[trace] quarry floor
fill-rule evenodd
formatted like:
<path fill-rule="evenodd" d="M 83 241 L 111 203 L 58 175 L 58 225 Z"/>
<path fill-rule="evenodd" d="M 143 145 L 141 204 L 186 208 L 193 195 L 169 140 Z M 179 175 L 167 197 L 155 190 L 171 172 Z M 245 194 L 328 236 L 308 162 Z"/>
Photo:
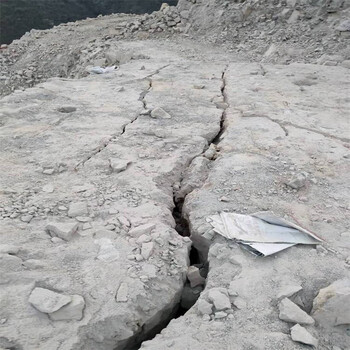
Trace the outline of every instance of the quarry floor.
<path fill-rule="evenodd" d="M 350 71 L 346 68 L 303 64 L 275 65 L 236 62 L 229 54 L 211 50 L 201 55 L 198 48 L 192 55 L 188 43 L 144 41 L 119 42 L 116 51 L 123 52 L 124 62 L 113 72 L 72 79 L 55 77 L 24 91 L 18 90 L 1 99 L 0 145 L 0 348 L 31 350 L 48 349 L 70 350 L 173 349 L 177 350 L 222 349 L 302 349 L 308 347 L 291 339 L 290 330 L 292 324 L 279 319 L 280 290 L 301 286 L 293 302 L 312 315 L 313 300 L 321 289 L 339 279 L 350 278 L 349 183 L 349 149 Z M 296 246 L 269 257 L 257 257 L 214 232 L 206 219 L 211 215 L 223 211 L 249 214 L 268 209 L 314 232 L 325 241 L 321 246 Z M 350 342 L 350 330 L 324 321 L 321 314 L 307 329 L 318 341 L 318 350 L 348 350 Z M 39 296 L 35 308 L 32 301 L 34 288 L 49 290 L 63 296 L 81 296 L 78 306 L 57 315 L 57 300 Z M 202 266 L 210 264 L 205 284 L 195 289 L 188 287 L 187 272 L 190 265 Z M 212 291 L 229 296 L 231 306 L 222 310 L 213 307 L 207 312 L 202 312 L 212 301 Z M 300 175 L 304 180 L 300 187 L 294 189 L 286 184 Z M 185 301 L 196 304 L 178 314 Z M 41 312 L 37 308 L 48 308 L 51 312 Z"/>

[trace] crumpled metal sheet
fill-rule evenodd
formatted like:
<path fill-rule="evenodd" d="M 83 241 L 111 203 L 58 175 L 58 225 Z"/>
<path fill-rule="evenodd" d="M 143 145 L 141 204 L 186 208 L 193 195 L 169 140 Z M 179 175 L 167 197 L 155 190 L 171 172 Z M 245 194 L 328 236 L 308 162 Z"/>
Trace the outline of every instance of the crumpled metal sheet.
<path fill-rule="evenodd" d="M 261 255 L 266 256 L 271 255 L 297 244 L 309 244 L 313 245 L 318 244 L 323 241 L 318 236 L 300 226 L 286 220 L 278 217 L 273 212 L 260 212 L 250 215 L 246 215 L 234 213 L 222 212 L 219 214 L 207 217 L 207 221 L 213 226 L 214 231 L 228 239 L 234 240 L 243 245 L 247 249 L 257 255 Z"/>

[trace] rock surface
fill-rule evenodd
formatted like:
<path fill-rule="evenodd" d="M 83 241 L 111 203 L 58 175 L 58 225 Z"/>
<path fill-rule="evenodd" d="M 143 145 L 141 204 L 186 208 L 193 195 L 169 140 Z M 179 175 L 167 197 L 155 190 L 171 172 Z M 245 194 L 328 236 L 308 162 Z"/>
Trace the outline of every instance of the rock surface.
<path fill-rule="evenodd" d="M 138 17 L 120 15 L 74 23 L 43 32 L 33 32 L 7 48 L 2 63 L 13 62 L 5 69 L 9 73 L 1 102 L 0 139 L 0 277 L 1 334 L 0 348 L 85 350 L 166 349 L 271 349 L 300 350 L 305 346 L 290 339 L 290 324 L 279 319 L 279 304 L 283 298 L 289 298 L 294 310 L 311 310 L 314 298 L 322 290 L 311 314 L 317 322 L 309 331 L 319 342 L 318 349 L 327 350 L 337 346 L 343 350 L 348 346 L 347 319 L 339 305 L 347 295 L 343 293 L 343 282 L 332 285 L 334 281 L 349 279 L 350 246 L 348 240 L 349 184 L 349 70 L 340 64 L 343 57 L 329 56 L 328 50 L 343 45 L 345 37 L 338 38 L 336 43 L 301 60 L 313 62 L 322 56 L 322 64 L 293 63 L 286 65 L 271 65 L 280 49 L 261 37 L 268 54 L 258 62 L 239 62 L 243 56 L 189 38 L 160 36 L 185 29 L 182 18 L 193 16 L 189 36 L 202 30 L 196 22 L 202 14 L 210 28 L 203 40 L 215 32 L 214 14 L 219 18 L 236 14 L 232 6 L 247 19 L 247 27 L 241 26 L 241 44 L 256 20 L 252 13 L 260 13 L 262 1 L 249 10 L 249 2 L 229 3 L 226 15 L 219 0 L 217 11 L 213 11 L 214 1 L 186 3 L 181 1 L 178 8 L 163 7 L 161 11 L 136 23 Z M 320 246 L 294 246 L 270 257 L 256 257 L 213 231 L 206 217 L 222 211 L 249 214 L 268 209 L 314 232 L 326 241 Z M 281 6 L 275 9 L 292 28 L 302 28 L 308 16 L 303 5 L 288 1 L 287 11 Z M 205 283 L 192 287 L 186 278 L 189 266 L 210 267 Z M 108 73 L 88 76 L 88 67 L 114 65 L 119 67 Z M 346 9 L 335 4 L 327 13 L 334 13 L 334 26 Z M 151 113 L 159 107 L 172 118 L 153 118 Z M 294 339 L 304 339 L 305 332 L 294 325 Z M 286 184 L 301 174 L 304 179 L 293 187 Z M 180 305 L 188 312 L 175 319 Z M 34 76 L 31 83 L 23 83 L 23 76 Z M 322 4 L 319 18 L 330 18 L 324 12 Z M 310 36 L 310 48 L 314 50 L 315 37 Z M 12 75 L 24 67 L 17 80 Z M 76 109 L 66 114 L 68 106 Z M 330 40 L 326 30 L 324 41 Z M 20 90 L 10 93 L 13 86 Z"/>

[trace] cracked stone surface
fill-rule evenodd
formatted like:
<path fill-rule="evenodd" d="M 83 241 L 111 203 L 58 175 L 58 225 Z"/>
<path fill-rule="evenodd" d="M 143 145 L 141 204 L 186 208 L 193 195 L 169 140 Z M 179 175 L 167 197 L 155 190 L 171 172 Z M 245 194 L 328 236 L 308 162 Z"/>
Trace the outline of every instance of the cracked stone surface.
<path fill-rule="evenodd" d="M 286 297 L 309 315 L 317 293 L 339 279 L 349 278 L 349 124 L 349 70 L 339 67 L 293 64 L 286 66 L 234 62 L 234 57 L 218 51 L 194 56 L 187 43 L 133 41 L 118 43 L 118 50 L 131 52 L 130 57 L 113 72 L 74 80 L 55 78 L 24 91 L 18 91 L 1 99 L 0 149 L 0 347 L 30 350 L 46 349 L 69 350 L 130 350 L 155 333 L 175 315 L 189 269 L 189 252 L 192 242 L 202 262 L 209 260 L 209 272 L 204 289 L 197 302 L 185 315 L 174 320 L 155 338 L 142 344 L 141 349 L 161 350 L 244 349 L 303 349 L 304 345 L 291 339 L 291 324 L 279 319 L 279 302 Z M 296 246 L 267 258 L 256 257 L 213 232 L 206 217 L 224 210 L 247 214 L 268 209 L 315 232 L 326 241 L 319 247 Z M 329 350 L 335 345 L 345 350 L 350 339 L 345 326 L 335 327 L 327 324 L 328 314 L 321 321 L 304 328 L 322 350 Z M 188 221 L 190 237 L 181 237 L 175 229 L 174 198 L 178 209 Z M 43 312 L 32 306 L 29 299 L 34 290 L 42 291 L 35 303 Z M 54 310 L 39 306 L 45 301 L 59 309 Z M 66 305 L 55 305 L 64 296 L 68 297 Z M 327 306 L 333 312 L 331 301 Z"/>
<path fill-rule="evenodd" d="M 348 234 L 349 175 L 348 171 L 349 153 L 349 73 L 345 69 L 296 64 L 285 66 L 264 65 L 264 75 L 258 64 L 241 64 L 231 63 L 226 71 L 224 92 L 229 107 L 225 110 L 224 130 L 216 143 L 219 155 L 211 164 L 208 176 L 200 188 L 195 189 L 186 196 L 183 210 L 189 221 L 192 241 L 203 253 L 207 252 L 210 266 L 206 286 L 195 306 L 182 317 L 172 321 L 155 339 L 143 343 L 141 349 L 244 349 L 303 349 L 304 345 L 293 341 L 290 335 L 291 324 L 278 319 L 279 310 L 278 306 L 281 295 L 287 296 L 303 310 L 310 313 L 313 301 L 320 289 L 342 276 L 350 276 L 346 258 L 349 254 Z M 223 210 L 247 214 L 263 210 L 271 210 L 308 228 L 322 237 L 327 242 L 321 247 L 313 248 L 302 246 L 296 246 L 267 258 L 255 257 L 235 244 L 212 232 L 206 217 Z M 334 344 L 346 350 L 350 339 L 345 327 L 327 328 L 317 325 L 305 327 L 310 335 L 319 340 L 318 349 L 331 349 Z M 223 316 L 214 309 L 211 313 L 210 294 L 218 288 L 229 291 L 232 309 Z M 304 172 L 308 174 L 304 187 L 297 190 L 289 187 L 284 183 L 295 175 Z M 314 83 L 301 87 L 296 81 L 311 79 Z M 225 195 L 226 201 L 220 200 Z"/>
<path fill-rule="evenodd" d="M 91 76 L 78 80 L 52 79 L 34 88 L 7 96 L 0 103 L 5 122 L 1 129 L 1 244 L 6 244 L 1 265 L 1 318 L 7 321 L 1 325 L 1 344 L 29 349 L 127 349 L 132 347 L 141 333 L 147 333 L 169 316 L 178 304 L 189 262 L 188 253 L 191 241 L 176 234 L 173 216 L 173 184 L 180 181 L 182 173 L 194 158 L 204 151 L 220 129 L 222 110 L 217 108 L 212 99 L 221 94 L 223 65 L 219 64 L 190 62 L 171 51 L 159 51 L 157 47 L 146 48 L 144 44 L 129 44 L 147 54 L 148 59 L 131 61 L 113 73 Z M 70 311 L 52 320 L 29 304 L 28 298 L 35 287 L 45 288 L 59 294 L 83 296 L 85 303 L 82 319 L 69 322 L 62 320 L 70 315 Z M 167 110 L 172 119 L 152 118 L 142 111 L 157 108 Z M 119 162 L 129 164 L 116 171 L 110 168 Z M 71 113 L 61 113 L 62 106 L 72 106 Z M 22 217 L 29 214 L 33 217 L 29 222 L 23 222 Z M 206 84 L 206 89 L 194 89 L 195 84 Z"/>

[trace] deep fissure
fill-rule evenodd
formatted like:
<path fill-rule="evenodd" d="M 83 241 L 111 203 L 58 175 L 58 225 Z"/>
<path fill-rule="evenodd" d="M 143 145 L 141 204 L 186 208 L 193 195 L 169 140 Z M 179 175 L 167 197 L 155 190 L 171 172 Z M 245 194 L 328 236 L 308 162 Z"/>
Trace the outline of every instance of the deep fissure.
<path fill-rule="evenodd" d="M 226 88 L 226 73 L 228 66 L 227 64 L 226 66 L 222 72 L 221 79 L 222 80 L 221 93 L 223 98 L 224 106 L 220 122 L 220 129 L 218 133 L 214 138 L 212 142 L 213 144 L 217 145 L 220 141 L 221 137 L 225 130 L 226 110 L 228 107 L 228 102 L 225 90 Z"/>
<path fill-rule="evenodd" d="M 167 321 L 157 326 L 157 332 L 152 332 L 141 342 L 131 350 L 135 350 L 139 349 L 143 342 L 152 339 L 165 328 L 167 327 L 171 320 L 182 316 L 195 304 L 205 287 L 205 284 L 192 286 L 188 277 L 183 287 L 183 288 L 181 297 L 177 306 L 175 306 L 174 311 L 167 320 Z M 175 229 L 180 236 L 185 237 L 191 237 L 191 232 L 189 223 L 183 212 L 183 208 L 186 197 L 188 193 L 184 196 L 179 196 L 178 191 L 174 191 L 173 194 L 174 207 L 172 213 L 172 215 L 175 221 Z M 201 254 L 192 243 L 189 253 L 189 266 L 198 269 L 198 274 L 206 280 L 209 270 L 209 264 L 207 260 L 203 260 L 203 256 L 207 254 Z M 217 134 L 213 139 L 211 143 L 218 144 L 223 133 L 225 126 L 226 110 L 228 106 L 227 98 L 225 92 L 226 84 L 225 75 L 228 66 L 226 66 L 221 75 L 222 83 L 221 92 L 225 106 L 223 110 L 220 122 L 220 129 Z M 146 104 L 145 97 L 152 87 L 152 81 L 151 79 L 149 89 L 145 93 L 142 99 L 146 110 Z M 203 155 L 207 148 L 202 151 Z"/>
<path fill-rule="evenodd" d="M 166 319 L 151 329 L 146 332 L 144 324 L 138 333 L 126 344 L 125 349 L 132 350 L 139 350 L 143 342 L 151 340 L 165 328 L 172 320 L 184 315 L 195 304 L 205 287 L 205 283 L 209 270 L 209 262 L 202 257 L 207 255 L 203 254 L 192 244 L 189 253 L 189 268 L 193 268 L 196 272 L 198 276 L 202 277 L 204 283 L 196 285 L 191 285 L 191 281 L 188 277 L 184 284 L 179 302 L 170 310 L 168 310 Z M 191 231 L 189 223 L 183 212 L 184 201 L 189 193 L 180 196 L 178 190 L 174 190 L 173 195 L 174 209 L 173 207 L 172 215 L 175 221 L 175 229 L 181 237 L 191 237 Z M 227 69 L 227 65 L 221 75 L 222 82 L 221 91 L 223 98 L 224 106 L 220 122 L 220 128 L 217 134 L 209 144 L 218 144 L 223 133 L 225 126 L 226 110 L 228 106 L 225 90 L 226 86 L 225 75 Z M 142 101 L 144 109 L 147 111 L 147 107 L 146 96 L 152 88 L 152 80 L 149 75 L 149 87 L 140 94 L 139 101 Z M 208 148 L 207 146 L 202 152 L 202 156 Z M 130 123 L 125 126 L 123 133 L 126 131 L 126 128 Z M 161 314 L 164 310 L 159 311 Z"/>

